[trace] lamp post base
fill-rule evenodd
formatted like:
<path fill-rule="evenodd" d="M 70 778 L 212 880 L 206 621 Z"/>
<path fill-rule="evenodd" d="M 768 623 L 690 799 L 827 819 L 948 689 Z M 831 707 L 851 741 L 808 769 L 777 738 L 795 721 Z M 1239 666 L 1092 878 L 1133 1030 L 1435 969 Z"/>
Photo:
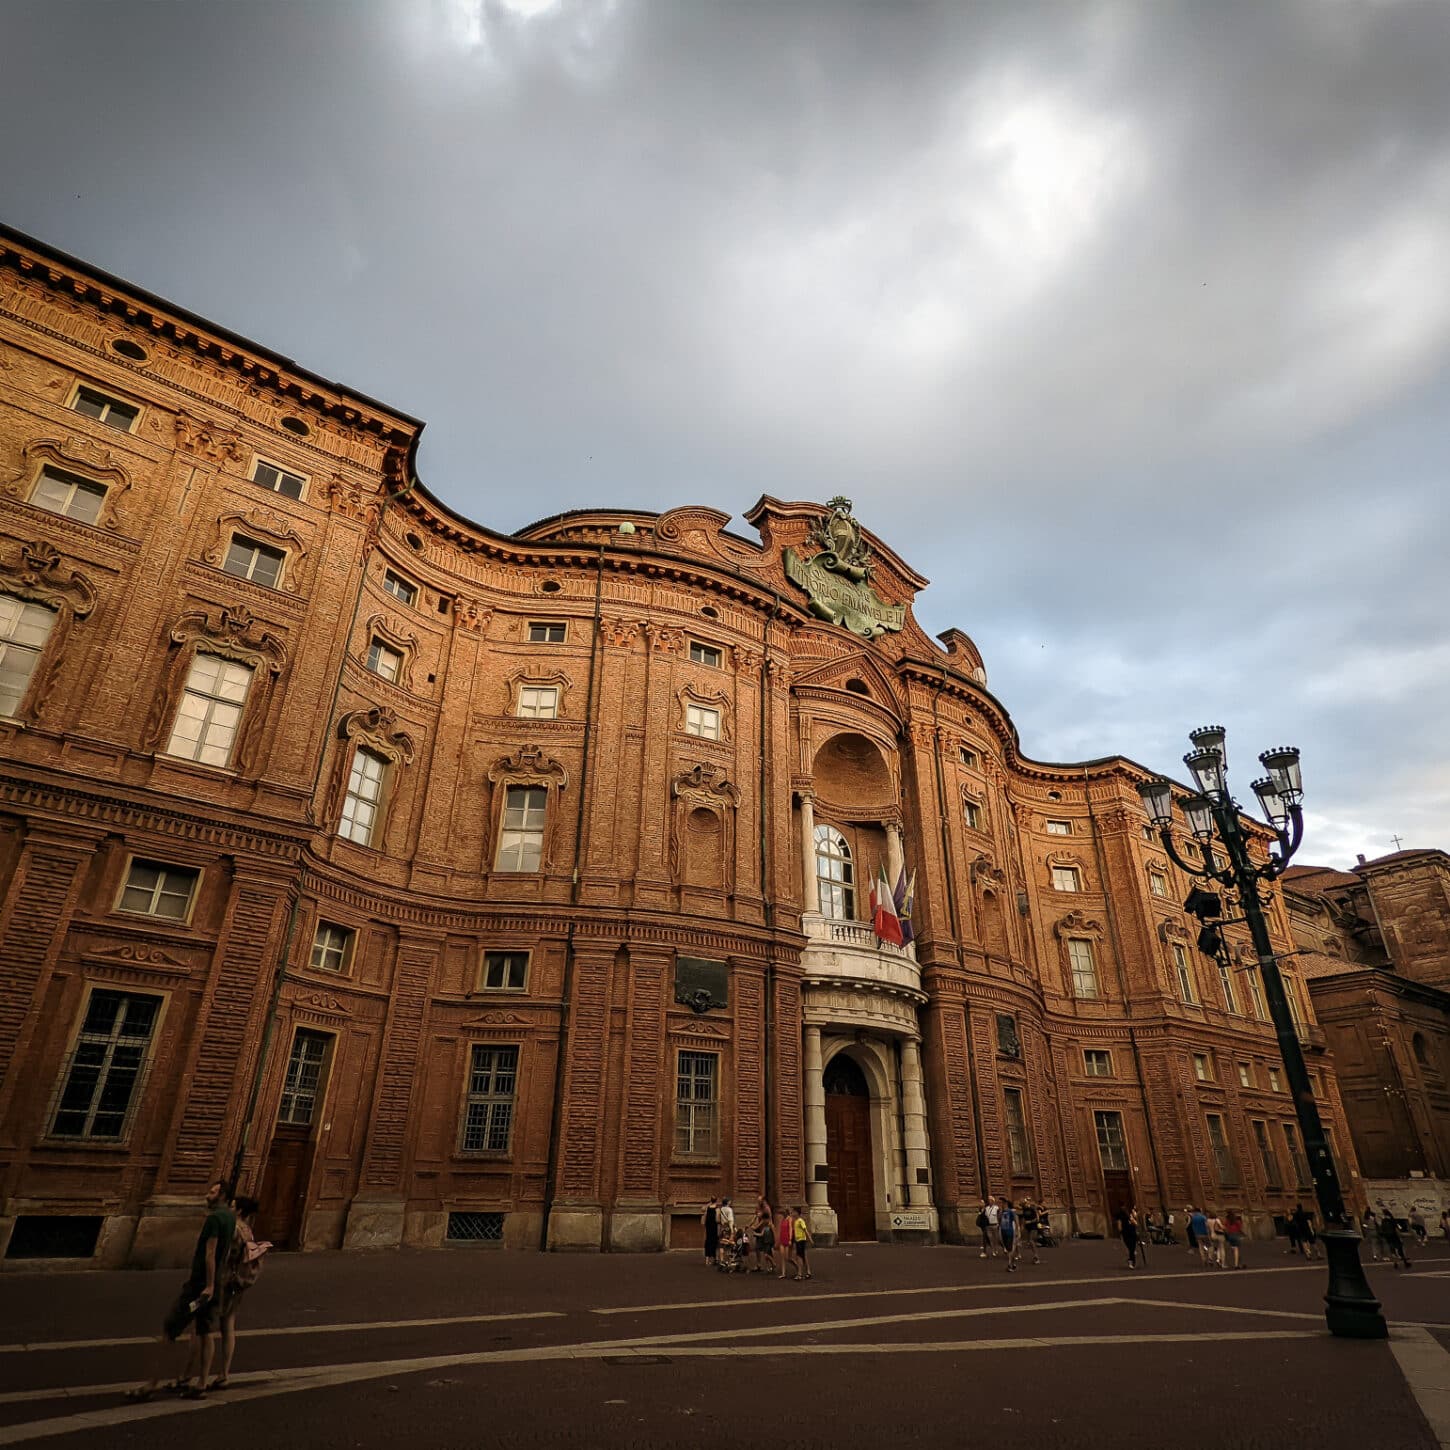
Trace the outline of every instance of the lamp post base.
<path fill-rule="evenodd" d="M 1373 1295 L 1359 1257 L 1360 1234 L 1352 1230 L 1328 1229 L 1320 1233 L 1319 1240 L 1324 1246 L 1329 1269 L 1329 1286 L 1325 1298 L 1327 1327 L 1336 1336 L 1369 1339 L 1388 1338 L 1388 1328 L 1379 1302 Z"/>

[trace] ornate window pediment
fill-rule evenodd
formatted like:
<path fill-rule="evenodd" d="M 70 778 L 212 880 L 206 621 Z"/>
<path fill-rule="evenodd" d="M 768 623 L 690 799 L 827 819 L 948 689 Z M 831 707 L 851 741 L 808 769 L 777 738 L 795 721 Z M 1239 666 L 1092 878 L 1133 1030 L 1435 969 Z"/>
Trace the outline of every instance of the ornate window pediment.
<path fill-rule="evenodd" d="M 694 686 L 685 686 L 676 693 L 676 731 L 697 738 L 710 739 L 726 744 L 732 740 L 730 697 L 725 691 L 709 692 Z M 718 734 L 708 734 L 699 729 L 691 729 L 691 707 L 708 712 L 714 712 Z"/>
<path fill-rule="evenodd" d="M 1100 939 L 1103 935 L 1104 928 L 1101 922 L 1079 911 L 1072 911 L 1060 918 L 1053 927 L 1054 935 L 1063 941 L 1071 937 Z"/>
<path fill-rule="evenodd" d="M 567 787 L 568 777 L 566 768 L 538 747 L 525 745 L 512 754 L 498 759 L 487 773 L 487 779 L 494 784 L 505 782 L 512 784 L 536 784 L 560 791 Z"/>
<path fill-rule="evenodd" d="M 567 768 L 536 746 L 526 745 L 494 762 L 485 776 L 493 787 L 484 860 L 497 871 L 550 872 L 556 861 L 561 812 L 557 808 L 557 795 L 568 786 Z M 542 800 L 531 794 L 538 790 L 545 793 Z M 517 798 L 511 810 L 509 797 Z"/>
<path fill-rule="evenodd" d="M 106 486 L 99 513 L 93 526 L 117 531 L 121 523 L 116 507 L 120 497 L 133 486 L 129 474 L 116 460 L 114 455 L 89 438 L 72 436 L 64 440 L 40 439 L 27 443 L 22 450 L 22 465 L 3 487 L 3 493 L 28 499 L 46 463 Z"/>
<path fill-rule="evenodd" d="M 512 716 L 519 715 L 520 691 L 525 688 L 554 687 L 557 693 L 554 718 L 561 719 L 568 718 L 567 695 L 573 684 L 571 677 L 563 671 L 540 668 L 524 668 L 512 672 L 506 679 L 508 694 L 508 713 Z"/>
<path fill-rule="evenodd" d="M 394 764 L 410 764 L 414 756 L 417 745 L 410 734 L 400 728 L 393 712 L 383 707 L 373 707 L 366 710 L 351 712 L 340 717 L 338 731 L 339 738 L 363 744 Z"/>
<path fill-rule="evenodd" d="M 303 538 L 286 519 L 266 509 L 255 507 L 242 511 L 230 511 L 219 516 L 216 521 L 213 542 L 202 552 L 201 559 L 217 569 L 224 566 L 233 535 L 239 533 L 281 549 L 289 556 L 279 587 L 289 592 L 297 592 L 298 574 L 296 563 L 306 557 L 308 551 Z"/>
<path fill-rule="evenodd" d="M 89 616 L 98 599 L 96 588 L 84 575 L 70 568 L 56 549 L 45 541 L 23 542 L 0 557 L 0 591 L 18 599 L 54 610 L 56 618 L 47 635 L 20 703 L 15 706 L 16 718 L 31 721 L 41 718 L 57 679 L 61 660 L 75 620 Z"/>
<path fill-rule="evenodd" d="M 402 664 L 395 684 L 406 690 L 411 690 L 413 671 L 417 655 L 418 641 L 416 634 L 404 631 L 390 623 L 385 614 L 376 613 L 367 620 L 357 660 L 366 667 L 372 638 L 378 638 L 402 654 Z"/>

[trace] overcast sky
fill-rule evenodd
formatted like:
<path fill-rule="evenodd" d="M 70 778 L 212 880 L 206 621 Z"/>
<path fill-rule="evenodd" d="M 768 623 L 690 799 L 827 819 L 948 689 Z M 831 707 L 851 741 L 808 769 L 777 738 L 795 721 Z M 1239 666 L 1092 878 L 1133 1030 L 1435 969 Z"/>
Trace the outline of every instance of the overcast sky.
<path fill-rule="evenodd" d="M 1189 727 L 1227 723 L 1235 785 L 1246 800 L 1257 751 L 1286 742 L 1304 748 L 1310 831 L 1301 859 L 1342 865 L 1404 845 L 1450 847 L 1450 87 L 1450 5 L 1336 0 L 955 5 L 427 0 L 334 4 L 9 3 L 0 104 L 0 210 L 7 222 L 427 421 L 419 473 L 434 493 L 503 531 L 569 507 L 710 505 L 741 514 L 765 491 L 790 500 L 852 496 L 858 517 L 933 582 L 916 607 L 930 632 L 957 625 L 974 636 L 1030 755 L 1064 762 L 1119 752 L 1179 775 Z"/>

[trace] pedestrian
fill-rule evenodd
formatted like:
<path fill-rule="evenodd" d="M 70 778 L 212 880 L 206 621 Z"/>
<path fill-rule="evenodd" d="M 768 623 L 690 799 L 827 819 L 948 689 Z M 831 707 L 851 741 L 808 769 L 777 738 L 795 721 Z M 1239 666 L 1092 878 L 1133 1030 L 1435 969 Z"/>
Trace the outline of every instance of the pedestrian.
<path fill-rule="evenodd" d="M 1225 1245 L 1232 1258 L 1232 1268 L 1244 1267 L 1240 1259 L 1240 1246 L 1244 1233 L 1242 1217 L 1237 1209 L 1229 1208 L 1223 1217 Z"/>
<path fill-rule="evenodd" d="M 1127 1254 L 1127 1268 L 1136 1270 L 1139 1237 L 1138 1220 L 1135 1208 L 1130 1205 L 1125 1205 L 1118 1210 L 1116 1223 L 1121 1241 Z"/>
<path fill-rule="evenodd" d="M 1285 1252 L 1295 1255 L 1301 1254 L 1301 1233 L 1299 1221 L 1296 1215 L 1291 1214 L 1286 1221 L 1286 1232 L 1289 1246 Z"/>
<path fill-rule="evenodd" d="M 1395 1269 L 1402 1267 L 1408 1269 L 1412 1266 L 1406 1255 L 1400 1233 L 1399 1226 L 1394 1213 L 1382 1205 L 1382 1210 L 1379 1221 L 1381 1243 L 1385 1253 L 1385 1257 L 1391 1260 Z M 1396 1258 L 1400 1262 L 1393 1262 Z"/>
<path fill-rule="evenodd" d="M 785 1280 L 787 1264 L 796 1265 L 794 1254 L 794 1219 L 790 1209 L 785 1207 L 782 1211 L 776 1233 L 777 1245 L 779 1252 L 779 1279 Z"/>
<path fill-rule="evenodd" d="M 1316 1235 L 1310 1218 L 1301 1203 L 1296 1203 L 1291 1219 L 1300 1251 L 1306 1259 L 1315 1257 Z"/>
<path fill-rule="evenodd" d="M 237 1314 L 244 1296 L 259 1276 L 264 1256 L 272 1246 L 270 1241 L 260 1241 L 255 1238 L 254 1222 L 259 1206 L 258 1199 L 240 1194 L 234 1201 L 235 1229 L 227 1259 L 220 1317 L 221 1356 L 220 1373 L 207 1387 L 208 1391 L 224 1390 L 229 1387 L 232 1362 L 235 1350 Z"/>
<path fill-rule="evenodd" d="M 1192 1209 L 1189 1221 L 1189 1232 L 1198 1249 L 1201 1268 L 1212 1264 L 1212 1249 L 1208 1217 L 1204 1209 Z"/>
<path fill-rule="evenodd" d="M 1039 1243 L 1041 1212 L 1030 1196 L 1024 1203 L 1021 1213 L 1022 1223 L 1022 1234 L 1024 1245 L 1032 1250 L 1034 1264 L 1040 1264 Z"/>
<path fill-rule="evenodd" d="M 767 1199 L 762 1195 L 757 1198 L 756 1214 L 752 1225 L 757 1269 L 769 1273 L 775 1269 L 774 1247 L 775 1233 L 774 1215 Z"/>
<path fill-rule="evenodd" d="M 736 1239 L 736 1230 L 735 1217 L 731 1199 L 727 1197 L 722 1197 L 717 1213 L 719 1224 L 719 1234 L 722 1254 L 726 1245 L 733 1246 Z"/>
<path fill-rule="evenodd" d="M 1442 1211 L 1440 1222 L 1442 1232 L 1448 1244 L 1450 1244 L 1450 1209 Z"/>
<path fill-rule="evenodd" d="M 988 1246 L 992 1257 L 998 1256 L 1002 1249 L 1002 1240 L 1000 1230 L 1000 1209 L 999 1200 L 994 1196 L 988 1196 L 985 1209 L 987 1221 L 986 1231 Z"/>
<path fill-rule="evenodd" d="M 718 1198 L 713 1194 L 702 1211 L 701 1219 L 704 1230 L 704 1262 L 708 1268 L 718 1260 L 720 1248 Z"/>
<path fill-rule="evenodd" d="M 1216 1267 L 1225 1267 L 1225 1227 L 1222 1217 L 1216 1214 L 1209 1217 L 1208 1224 L 1210 1243 L 1210 1261 Z"/>
<path fill-rule="evenodd" d="M 1380 1258 L 1380 1240 L 1378 1219 L 1374 1209 L 1367 1206 L 1360 1220 L 1360 1229 L 1364 1242 L 1370 1250 L 1373 1261 L 1378 1262 Z"/>
<path fill-rule="evenodd" d="M 1184 1210 L 1186 1225 L 1186 1234 L 1189 1254 L 1191 1258 L 1198 1253 L 1198 1235 L 1195 1228 L 1195 1223 L 1198 1217 L 1197 1213 L 1191 1205 L 1187 1205 Z"/>
<path fill-rule="evenodd" d="M 985 1260 L 989 1257 L 990 1241 L 988 1231 L 987 1200 L 983 1199 L 981 1203 L 976 1221 L 980 1236 L 981 1244 L 980 1258 Z"/>
<path fill-rule="evenodd" d="M 162 1339 L 154 1353 L 152 1378 L 126 1392 L 125 1399 L 134 1402 L 147 1402 L 157 1390 L 169 1357 L 169 1349 L 191 1328 L 196 1344 L 199 1374 L 193 1383 L 189 1353 L 187 1370 L 172 1386 L 187 1399 L 203 1399 L 211 1365 L 224 1284 L 223 1273 L 235 1228 L 235 1216 L 227 1204 L 226 1185 L 218 1180 L 209 1187 L 205 1201 L 208 1210 L 195 1246 L 190 1270 L 176 1301 L 163 1322 Z"/>
<path fill-rule="evenodd" d="M 1002 1199 L 999 1213 L 999 1231 L 1005 1252 L 1007 1272 L 1016 1272 L 1018 1265 L 1018 1213 L 1010 1199 Z"/>
<path fill-rule="evenodd" d="M 792 1231 L 794 1250 L 797 1262 L 797 1280 L 812 1278 L 807 1249 L 814 1242 L 808 1225 L 798 1205 L 794 1212 L 794 1219 Z"/>
<path fill-rule="evenodd" d="M 1413 1206 L 1410 1210 L 1408 1217 L 1409 1225 L 1416 1237 L 1417 1242 L 1420 1247 L 1424 1247 L 1427 1240 L 1427 1230 L 1423 1214 L 1417 1206 Z"/>

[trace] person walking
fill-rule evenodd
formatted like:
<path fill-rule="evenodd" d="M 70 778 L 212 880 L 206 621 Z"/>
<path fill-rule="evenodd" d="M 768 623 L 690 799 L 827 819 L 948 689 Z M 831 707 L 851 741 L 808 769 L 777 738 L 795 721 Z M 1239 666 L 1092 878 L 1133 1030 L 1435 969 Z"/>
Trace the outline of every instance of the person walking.
<path fill-rule="evenodd" d="M 1189 1204 L 1184 1210 L 1186 1225 L 1186 1235 L 1189 1255 L 1194 1258 L 1198 1253 L 1198 1234 L 1194 1225 L 1199 1217 L 1196 1210 Z"/>
<path fill-rule="evenodd" d="M 1127 1268 L 1136 1270 L 1139 1237 L 1138 1220 L 1135 1208 L 1128 1204 L 1120 1208 L 1116 1217 L 1116 1222 L 1121 1242 L 1127 1254 Z"/>
<path fill-rule="evenodd" d="M 813 1240 L 809 1227 L 801 1212 L 800 1206 L 795 1206 L 792 1233 L 793 1243 L 798 1269 L 797 1277 L 798 1281 L 812 1278 L 807 1251 Z"/>
<path fill-rule="evenodd" d="M 207 1386 L 208 1392 L 228 1389 L 236 1341 L 237 1314 L 243 1298 L 259 1276 L 264 1256 L 272 1246 L 269 1241 L 257 1241 L 253 1224 L 259 1207 L 258 1199 L 240 1194 L 234 1201 L 235 1230 L 227 1258 L 220 1316 L 220 1372 Z"/>
<path fill-rule="evenodd" d="M 704 1230 L 704 1261 L 707 1268 L 719 1259 L 720 1246 L 718 1202 L 717 1197 L 712 1195 L 702 1212 L 701 1219 Z"/>
<path fill-rule="evenodd" d="M 1030 1196 L 1024 1203 L 1021 1211 L 1022 1227 L 1022 1234 L 1024 1245 L 1032 1250 L 1034 1264 L 1040 1264 L 1039 1239 L 1041 1220 L 1041 1212 Z"/>
<path fill-rule="evenodd" d="M 794 1219 L 790 1209 L 786 1208 L 782 1210 L 776 1232 L 776 1238 L 779 1255 L 779 1279 L 784 1280 L 786 1276 L 786 1268 L 788 1264 L 795 1266 L 796 1262 L 794 1255 Z"/>
<path fill-rule="evenodd" d="M 1000 1201 L 994 1196 L 989 1196 L 986 1202 L 985 1210 L 987 1221 L 986 1231 L 988 1246 L 991 1257 L 997 1257 L 1002 1250 L 1002 1241 L 1000 1229 Z"/>
<path fill-rule="evenodd" d="M 1225 1268 L 1225 1227 L 1222 1217 L 1216 1214 L 1209 1217 L 1208 1223 L 1210 1242 L 1210 1260 L 1214 1267 Z"/>
<path fill-rule="evenodd" d="M 990 1243 L 988 1228 L 987 1200 L 983 1199 L 981 1203 L 976 1221 L 980 1236 L 981 1244 L 980 1258 L 985 1260 L 989 1257 Z"/>
<path fill-rule="evenodd" d="M 1240 1247 L 1244 1233 L 1242 1217 L 1237 1209 L 1229 1208 L 1223 1217 L 1225 1243 L 1227 1252 L 1232 1258 L 1231 1268 L 1237 1269 L 1243 1266 L 1240 1259 Z"/>
<path fill-rule="evenodd" d="M 1212 1249 L 1208 1217 L 1204 1209 L 1192 1209 L 1189 1230 L 1198 1249 L 1200 1266 L 1207 1267 L 1212 1263 Z"/>
<path fill-rule="evenodd" d="M 1006 1258 L 1006 1272 L 1016 1272 L 1018 1267 L 1018 1213 L 1010 1199 L 1002 1199 L 999 1212 L 999 1230 Z"/>
<path fill-rule="evenodd" d="M 1361 1217 L 1359 1226 L 1363 1240 L 1371 1252 L 1372 1260 L 1376 1262 L 1380 1261 L 1380 1240 L 1378 1219 L 1374 1209 L 1367 1206 Z"/>
<path fill-rule="evenodd" d="M 1382 1202 L 1379 1226 L 1382 1246 L 1385 1251 L 1385 1257 L 1391 1260 L 1395 1269 L 1403 1268 L 1408 1269 L 1412 1266 L 1406 1255 L 1397 1220 L 1393 1211 L 1385 1207 Z M 1396 1258 L 1400 1262 L 1393 1262 Z"/>
<path fill-rule="evenodd" d="M 1291 1219 L 1300 1251 L 1304 1257 L 1312 1259 L 1315 1255 L 1315 1233 L 1308 1214 L 1300 1203 L 1296 1203 Z"/>
<path fill-rule="evenodd" d="M 722 1255 L 726 1245 L 734 1245 L 736 1238 L 736 1230 L 735 1217 L 731 1199 L 723 1196 L 717 1212 Z"/>
<path fill-rule="evenodd" d="M 757 1200 L 756 1213 L 752 1225 L 752 1232 L 757 1270 L 771 1272 L 776 1268 L 774 1255 L 775 1239 L 774 1217 L 771 1206 L 762 1194 Z"/>
<path fill-rule="evenodd" d="M 1410 1210 L 1408 1217 L 1409 1226 L 1415 1235 L 1417 1243 L 1422 1249 L 1425 1245 L 1427 1240 L 1427 1230 L 1423 1214 L 1417 1206 L 1413 1206 Z"/>
<path fill-rule="evenodd" d="M 175 1303 L 163 1322 L 162 1339 L 154 1353 L 152 1378 L 126 1392 L 125 1399 L 134 1402 L 148 1402 L 156 1392 L 170 1356 L 169 1347 L 179 1341 L 189 1326 L 197 1343 L 199 1374 L 193 1383 L 188 1362 L 187 1370 L 174 1386 L 186 1399 L 204 1399 L 215 1345 L 223 1285 L 222 1273 L 235 1229 L 235 1216 L 227 1203 L 226 1185 L 218 1180 L 209 1187 L 205 1201 L 208 1212 L 198 1236 L 189 1273 Z"/>

